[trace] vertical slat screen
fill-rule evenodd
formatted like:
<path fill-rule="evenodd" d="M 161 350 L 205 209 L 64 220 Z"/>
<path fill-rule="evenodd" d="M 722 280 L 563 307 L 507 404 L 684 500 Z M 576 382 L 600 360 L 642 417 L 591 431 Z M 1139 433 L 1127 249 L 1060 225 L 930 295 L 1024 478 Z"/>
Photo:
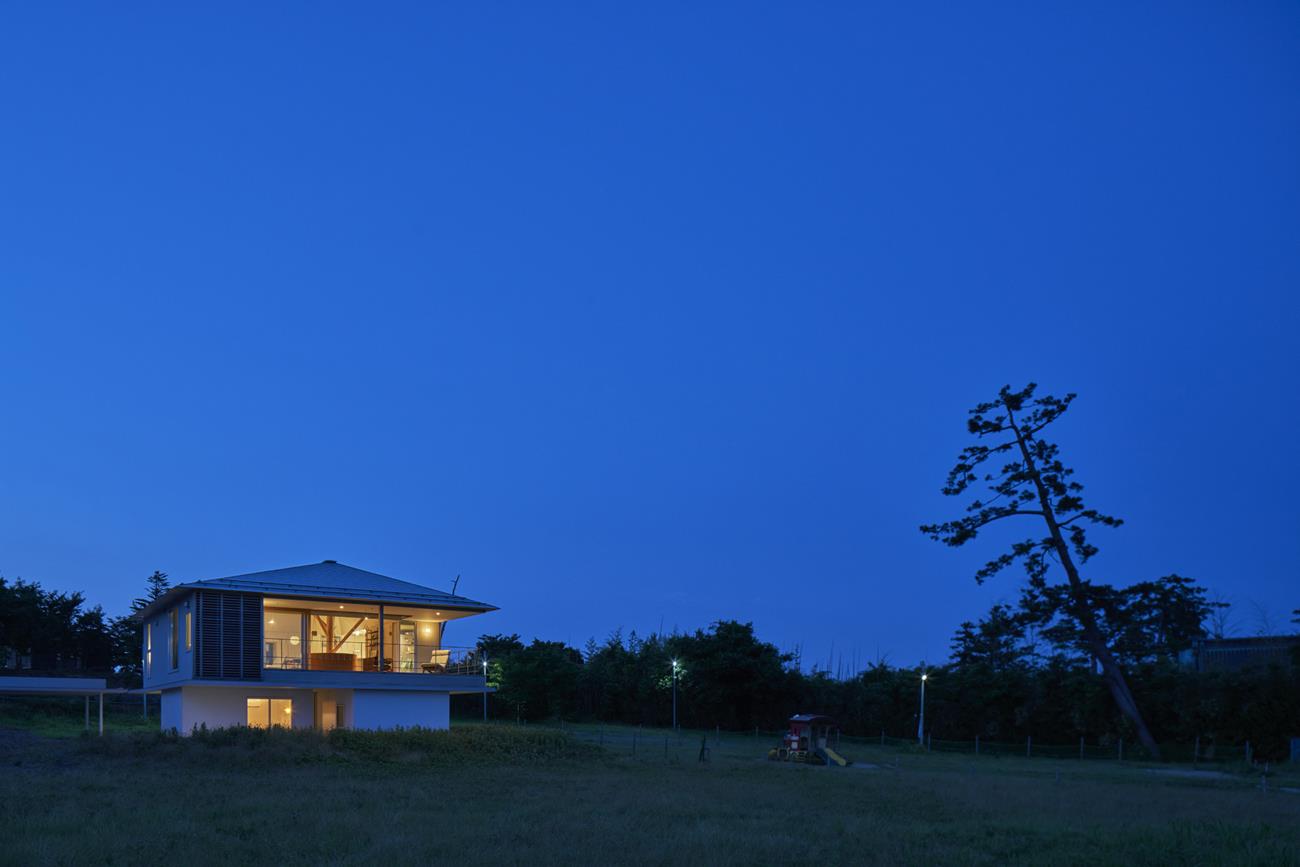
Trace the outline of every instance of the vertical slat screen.
<path fill-rule="evenodd" d="M 257 595 L 222 591 L 200 590 L 196 592 L 197 648 L 196 678 L 210 678 L 255 680 L 260 678 L 261 670 L 262 612 L 261 598 Z"/>

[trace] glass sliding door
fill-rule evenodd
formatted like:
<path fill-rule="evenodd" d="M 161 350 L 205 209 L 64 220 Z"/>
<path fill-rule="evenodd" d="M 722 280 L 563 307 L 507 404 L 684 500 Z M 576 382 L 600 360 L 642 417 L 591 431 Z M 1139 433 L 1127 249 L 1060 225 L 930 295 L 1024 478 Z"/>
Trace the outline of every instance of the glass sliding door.
<path fill-rule="evenodd" d="M 246 702 L 247 708 L 247 725 L 252 728 L 269 728 L 275 726 L 287 728 L 292 728 L 292 703 L 291 699 L 248 698 Z"/>

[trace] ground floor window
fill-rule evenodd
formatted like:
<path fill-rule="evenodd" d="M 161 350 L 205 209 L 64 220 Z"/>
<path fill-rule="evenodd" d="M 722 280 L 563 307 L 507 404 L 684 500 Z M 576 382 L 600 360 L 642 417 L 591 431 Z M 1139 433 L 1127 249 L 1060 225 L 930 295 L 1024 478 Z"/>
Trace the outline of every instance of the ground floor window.
<path fill-rule="evenodd" d="M 292 728 L 292 701 L 288 699 L 247 698 L 247 726 L 257 728 L 266 728 L 277 726 Z"/>

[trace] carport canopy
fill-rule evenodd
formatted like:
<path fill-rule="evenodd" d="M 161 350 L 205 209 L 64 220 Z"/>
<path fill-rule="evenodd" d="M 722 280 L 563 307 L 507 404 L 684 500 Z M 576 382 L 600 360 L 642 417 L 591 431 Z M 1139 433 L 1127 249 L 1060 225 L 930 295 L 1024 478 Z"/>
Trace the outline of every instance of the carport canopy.
<path fill-rule="evenodd" d="M 104 693 L 124 693 L 128 691 L 121 688 L 107 688 L 105 678 L 23 677 L 0 677 L 0 694 L 21 695 L 83 696 L 85 700 L 85 729 L 90 730 L 90 697 L 98 695 L 98 728 L 101 735 L 104 731 Z"/>

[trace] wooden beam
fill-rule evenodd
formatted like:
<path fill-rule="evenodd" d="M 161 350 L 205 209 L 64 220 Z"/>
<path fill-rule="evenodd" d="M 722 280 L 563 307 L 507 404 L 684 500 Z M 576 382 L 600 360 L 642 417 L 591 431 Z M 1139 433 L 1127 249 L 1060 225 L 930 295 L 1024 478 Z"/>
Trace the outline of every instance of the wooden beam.
<path fill-rule="evenodd" d="M 339 641 L 338 643 L 333 646 L 330 652 L 337 652 L 342 645 L 365 620 L 364 616 L 358 618 L 356 622 Z"/>
<path fill-rule="evenodd" d="M 316 615 L 316 618 L 325 634 L 324 636 L 327 648 L 332 642 L 332 623 L 327 621 L 320 615 Z"/>

